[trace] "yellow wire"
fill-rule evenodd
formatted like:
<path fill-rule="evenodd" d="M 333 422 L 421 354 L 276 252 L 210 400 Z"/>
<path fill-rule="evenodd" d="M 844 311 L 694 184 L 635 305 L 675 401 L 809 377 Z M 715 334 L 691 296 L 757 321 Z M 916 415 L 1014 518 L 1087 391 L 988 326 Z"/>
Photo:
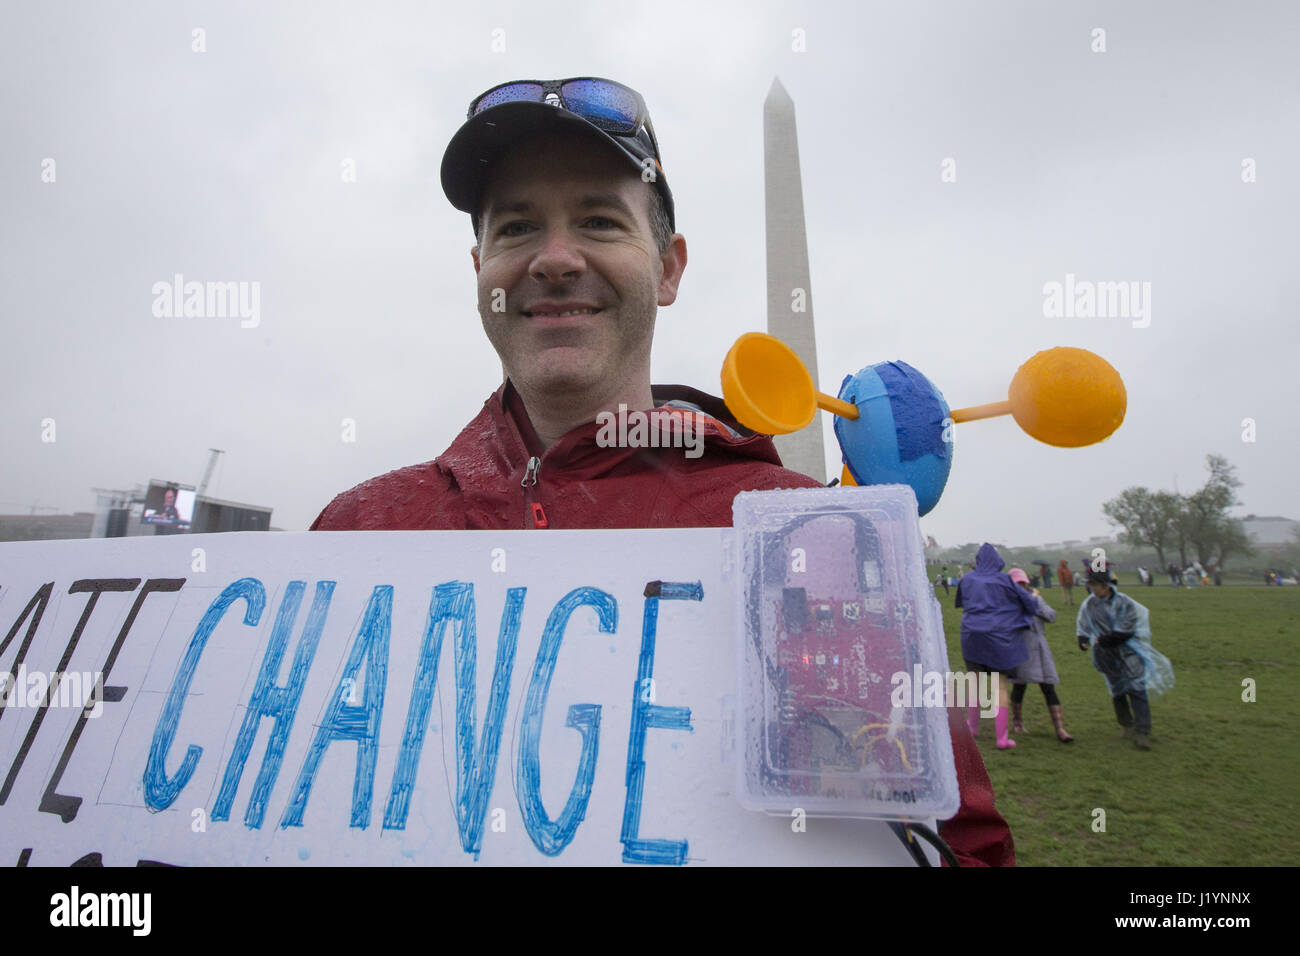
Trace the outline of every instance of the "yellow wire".
<path fill-rule="evenodd" d="M 859 739 L 864 732 L 874 728 L 883 728 L 887 731 L 891 725 L 882 723 L 866 724 L 856 732 L 852 739 L 852 746 L 856 747 Z M 897 745 L 901 759 L 906 769 L 913 770 L 912 766 L 908 760 L 904 746 L 899 738 L 894 738 L 893 742 Z M 877 742 L 888 737 L 888 732 L 869 737 L 865 746 L 867 752 Z"/>

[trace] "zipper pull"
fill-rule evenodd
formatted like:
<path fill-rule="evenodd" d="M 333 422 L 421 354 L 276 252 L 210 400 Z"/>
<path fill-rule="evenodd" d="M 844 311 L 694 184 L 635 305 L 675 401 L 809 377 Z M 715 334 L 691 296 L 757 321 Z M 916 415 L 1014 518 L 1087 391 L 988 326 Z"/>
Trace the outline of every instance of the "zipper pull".
<path fill-rule="evenodd" d="M 547 528 L 549 524 L 546 514 L 541 503 L 533 500 L 534 493 L 532 489 L 538 484 L 541 462 L 539 457 L 534 456 L 529 458 L 524 476 L 520 485 L 525 488 L 525 502 L 528 506 L 534 528 Z"/>
<path fill-rule="evenodd" d="M 540 469 L 540 458 L 534 456 L 529 458 L 527 465 L 525 474 L 521 482 L 521 487 L 526 487 L 535 486 L 538 481 L 538 476 Z"/>

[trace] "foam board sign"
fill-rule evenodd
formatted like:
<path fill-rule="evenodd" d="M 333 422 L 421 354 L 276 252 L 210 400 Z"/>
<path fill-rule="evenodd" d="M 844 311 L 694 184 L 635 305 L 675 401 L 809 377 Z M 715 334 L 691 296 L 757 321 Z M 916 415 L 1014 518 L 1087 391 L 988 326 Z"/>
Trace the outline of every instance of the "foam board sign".
<path fill-rule="evenodd" d="M 0 554 L 0 863 L 63 866 L 98 855 L 105 865 L 490 865 L 913 864 L 885 822 L 766 814 L 744 809 L 735 798 L 734 718 L 736 673 L 729 529 L 623 531 L 252 533 L 2 544 Z"/>

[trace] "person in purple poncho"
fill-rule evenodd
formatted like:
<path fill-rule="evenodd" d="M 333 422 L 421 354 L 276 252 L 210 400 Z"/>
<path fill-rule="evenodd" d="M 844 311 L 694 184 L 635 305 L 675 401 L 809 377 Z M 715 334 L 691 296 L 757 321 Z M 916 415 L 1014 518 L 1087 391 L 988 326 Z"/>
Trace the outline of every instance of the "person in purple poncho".
<path fill-rule="evenodd" d="M 1009 736 L 1008 686 L 1012 680 L 1012 671 L 1027 659 L 1028 653 L 1021 632 L 1031 626 L 1037 607 L 1032 596 L 1018 587 L 1003 570 L 1004 562 L 994 546 L 985 542 L 978 551 L 974 570 L 964 575 L 958 585 L 954 606 L 963 610 L 961 633 L 962 654 L 968 671 L 1000 674 L 1002 679 L 998 680 L 998 708 L 995 719 L 998 749 L 1003 750 L 1017 745 Z M 978 735 L 979 708 L 968 707 L 968 722 L 972 735 Z"/>

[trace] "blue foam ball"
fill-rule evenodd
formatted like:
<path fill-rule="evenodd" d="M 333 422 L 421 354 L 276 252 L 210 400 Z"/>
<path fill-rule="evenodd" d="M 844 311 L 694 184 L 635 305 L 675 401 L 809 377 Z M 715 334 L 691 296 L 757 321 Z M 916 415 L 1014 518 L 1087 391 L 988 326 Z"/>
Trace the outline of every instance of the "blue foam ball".
<path fill-rule="evenodd" d="M 908 484 L 917 496 L 919 515 L 925 515 L 938 503 L 947 481 L 952 461 L 952 425 L 944 426 L 951 410 L 940 391 L 921 373 L 902 361 L 878 363 L 845 377 L 837 397 L 858 407 L 860 417 L 854 421 L 838 415 L 834 417 L 834 430 L 842 451 L 842 459 L 857 484 Z"/>

